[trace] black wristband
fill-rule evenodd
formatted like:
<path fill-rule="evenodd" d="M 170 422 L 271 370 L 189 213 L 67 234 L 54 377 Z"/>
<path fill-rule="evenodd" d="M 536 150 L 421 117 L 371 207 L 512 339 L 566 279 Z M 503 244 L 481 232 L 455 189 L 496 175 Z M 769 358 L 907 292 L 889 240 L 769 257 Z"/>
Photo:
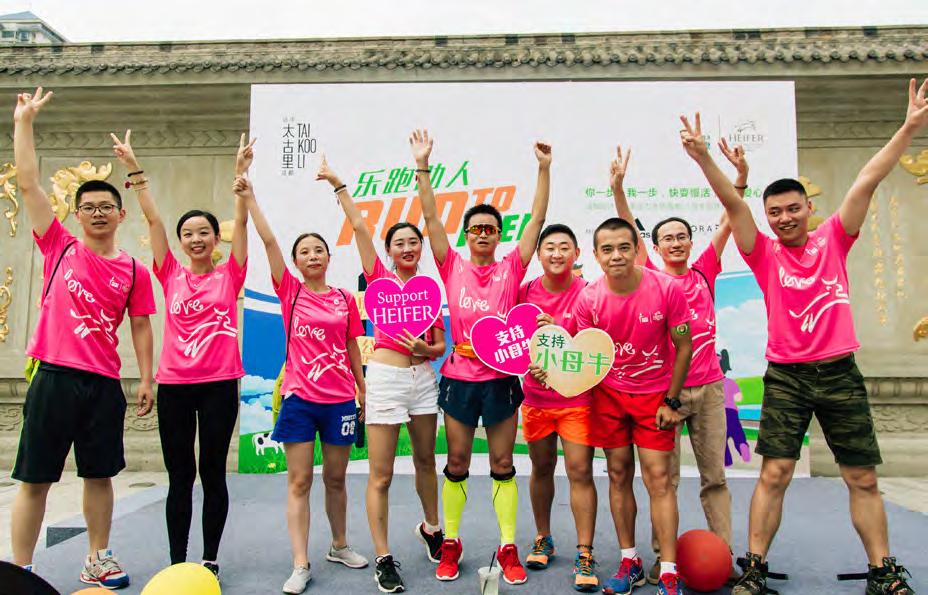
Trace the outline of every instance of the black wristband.
<path fill-rule="evenodd" d="M 415 172 L 418 173 L 429 173 L 432 171 L 429 169 L 416 169 Z"/>
<path fill-rule="evenodd" d="M 746 185 L 742 186 L 734 185 L 734 188 L 738 190 L 745 190 L 749 187 Z"/>
<path fill-rule="evenodd" d="M 342 184 L 334 189 L 334 193 L 336 193 L 336 194 L 345 189 L 346 189 L 347 185 L 346 184 Z"/>
<path fill-rule="evenodd" d="M 131 177 L 136 175 L 140 175 L 144 173 L 144 170 L 138 170 L 140 171 L 131 172 L 127 174 L 127 177 Z"/>

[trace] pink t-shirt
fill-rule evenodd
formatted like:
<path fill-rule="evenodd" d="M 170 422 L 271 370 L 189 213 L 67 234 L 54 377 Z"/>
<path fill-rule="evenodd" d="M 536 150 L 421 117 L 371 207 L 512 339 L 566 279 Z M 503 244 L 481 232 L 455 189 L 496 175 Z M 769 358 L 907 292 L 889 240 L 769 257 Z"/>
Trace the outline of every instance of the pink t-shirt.
<path fill-rule="evenodd" d="M 27 348 L 27 354 L 41 361 L 95 373 L 119 380 L 121 363 L 117 350 L 118 343 L 117 330 L 127 310 L 130 316 L 147 316 L 156 312 L 149 270 L 139 261 L 122 252 L 112 260 L 93 253 L 55 218 L 42 238 L 33 232 L 33 236 L 43 256 L 43 278 L 48 289 L 47 295 L 42 302 L 38 323 Z M 52 275 L 56 264 L 69 244 L 56 272 Z"/>
<path fill-rule="evenodd" d="M 779 363 L 797 363 L 817 361 L 854 352 L 859 348 L 854 329 L 849 297 L 846 258 L 851 247 L 858 237 L 849 235 L 843 227 L 836 212 L 809 234 L 807 243 L 801 247 L 789 247 L 758 231 L 751 255 L 741 255 L 753 272 L 764 295 L 768 321 L 768 340 L 766 357 L 769 361 Z"/>
<path fill-rule="evenodd" d="M 687 377 L 684 384 L 685 387 L 695 387 L 719 381 L 724 377 L 715 352 L 716 328 L 716 317 L 714 305 L 715 280 L 721 271 L 721 263 L 711 242 L 684 275 L 675 275 L 663 270 L 682 290 L 689 306 L 689 323 L 692 340 L 693 353 Z M 646 263 L 648 267 L 657 270 L 650 259 Z"/>
<path fill-rule="evenodd" d="M 561 293 L 552 293 L 543 287 L 542 277 L 538 277 L 520 286 L 518 303 L 530 303 L 536 305 L 544 312 L 553 316 L 556 324 L 563 327 L 571 334 L 576 334 L 576 324 L 573 313 L 576 301 L 583 288 L 587 286 L 587 282 L 579 277 L 574 277 L 569 288 Z M 523 379 L 524 404 L 532 407 L 547 408 L 561 408 L 586 406 L 590 404 L 591 395 L 590 390 L 572 398 L 566 398 L 552 389 L 543 387 L 531 374 L 526 374 Z"/>
<path fill-rule="evenodd" d="M 455 342 L 470 342 L 470 331 L 474 323 L 484 316 L 493 315 L 504 318 L 510 309 L 518 304 L 518 290 L 528 268 L 522 263 L 518 245 L 501 260 L 482 266 L 476 266 L 463 258 L 453 248 L 449 248 L 444 263 L 436 263 L 445 288 L 449 309 L 452 336 Z M 457 380 L 480 381 L 502 378 L 507 376 L 488 367 L 479 360 L 452 353 L 445 361 L 441 369 L 441 374 Z"/>
<path fill-rule="evenodd" d="M 374 349 L 385 348 L 406 355 L 411 355 L 409 350 L 386 334 L 381 331 L 375 325 L 374 330 Z M 373 273 L 369 275 L 364 271 L 364 277 L 367 283 L 382 278 L 389 278 L 399 281 L 398 276 L 394 272 L 389 270 L 384 266 L 379 258 L 375 258 Z M 429 345 L 433 344 L 434 338 L 432 332 L 433 329 L 445 330 L 444 323 L 440 315 L 429 330 L 425 339 Z"/>
<path fill-rule="evenodd" d="M 341 403 L 355 399 L 355 381 L 347 351 L 347 341 L 364 334 L 359 311 L 352 293 L 347 290 L 334 288 L 323 294 L 310 291 L 286 269 L 280 283 L 273 285 L 280 301 L 283 321 L 288 344 L 288 354 L 282 390 L 283 395 L 294 394 L 308 401 L 323 404 Z"/>
<path fill-rule="evenodd" d="M 198 275 L 180 264 L 169 249 L 160 268 L 156 265 L 153 270 L 164 291 L 166 311 L 163 344 L 158 370 L 155 377 L 159 383 L 176 384 L 198 383 L 239 378 L 244 375 L 238 341 L 237 299 L 245 280 L 246 267 L 238 265 L 232 257 L 215 268 L 211 273 Z"/>
<path fill-rule="evenodd" d="M 689 308 L 681 289 L 668 275 L 639 266 L 642 276 L 639 288 L 627 295 L 618 295 L 609 289 L 606 278 L 602 277 L 588 285 L 579 295 L 575 308 L 577 330 L 591 327 L 605 330 L 615 342 L 615 358 L 612 368 L 602 382 L 614 390 L 637 394 L 666 391 L 670 387 L 674 356 L 670 335 L 672 327 L 688 322 L 690 317 Z"/>

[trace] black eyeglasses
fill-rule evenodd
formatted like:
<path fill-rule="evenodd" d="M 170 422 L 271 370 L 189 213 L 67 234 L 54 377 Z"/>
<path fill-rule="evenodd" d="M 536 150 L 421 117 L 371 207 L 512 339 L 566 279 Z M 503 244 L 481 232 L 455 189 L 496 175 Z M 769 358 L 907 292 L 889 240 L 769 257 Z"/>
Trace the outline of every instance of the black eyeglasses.
<path fill-rule="evenodd" d="M 91 216 L 98 210 L 105 216 L 109 215 L 117 209 L 117 205 L 110 203 L 105 203 L 98 205 L 84 203 L 77 207 L 77 210 L 81 213 L 85 215 Z"/>

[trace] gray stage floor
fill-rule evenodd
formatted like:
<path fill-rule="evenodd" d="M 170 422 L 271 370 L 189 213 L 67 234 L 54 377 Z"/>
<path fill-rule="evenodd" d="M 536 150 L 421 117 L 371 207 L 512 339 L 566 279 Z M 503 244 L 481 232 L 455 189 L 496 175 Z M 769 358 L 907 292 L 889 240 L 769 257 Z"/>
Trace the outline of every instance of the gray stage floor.
<path fill-rule="evenodd" d="M 774 570 L 789 572 L 791 581 L 770 583 L 782 593 L 864 593 L 864 582 L 836 583 L 835 573 L 861 570 L 867 562 L 848 518 L 846 489 L 838 482 L 822 479 L 796 479 L 788 494 L 785 508 L 786 516 L 770 560 Z M 285 526 L 285 476 L 233 475 L 229 477 L 232 505 L 220 554 L 224 595 L 278 594 L 291 569 L 289 546 Z M 421 517 L 412 476 L 396 476 L 391 494 L 391 543 L 395 557 L 401 562 L 408 593 L 474 593 L 478 591 L 476 569 L 487 564 L 497 543 L 496 519 L 490 502 L 490 478 L 472 477 L 469 481 L 469 500 L 463 522 L 464 555 L 460 580 L 442 584 L 434 579 L 434 566 L 425 559 L 421 545 L 413 536 L 413 527 Z M 110 542 L 132 578 L 134 584 L 120 593 L 139 594 L 149 578 L 168 563 L 163 499 L 117 518 Z M 314 575 L 307 593 L 378 593 L 370 569 L 352 570 L 323 560 L 330 536 L 323 506 L 321 477 L 312 492 L 312 522 L 310 552 Z M 553 519 L 555 540 L 564 553 L 547 571 L 529 573 L 529 583 L 519 586 L 501 585 L 502 593 L 572 593 L 573 523 L 568 504 L 566 478 L 558 477 Z M 928 516 L 888 505 L 892 551 L 915 575 L 912 585 L 923 592 L 928 588 L 928 565 L 924 537 L 928 532 Z M 36 554 L 41 574 L 65 595 L 84 587 L 77 579 L 80 561 L 86 550 L 86 536 L 79 535 Z M 607 501 L 607 479 L 596 478 L 600 496 L 596 548 L 600 580 L 615 571 L 617 545 Z M 372 552 L 364 508 L 365 475 L 349 475 L 349 538 L 354 548 L 368 557 Z M 747 509 L 754 480 L 736 479 L 731 481 L 735 551 L 741 553 L 745 550 Z M 681 531 L 705 527 L 698 497 L 698 479 L 684 479 L 680 489 Z M 521 506 L 517 538 L 522 556 L 534 535 L 526 478 L 519 477 Z M 639 506 L 638 544 L 647 565 L 651 563 L 647 496 L 639 478 L 635 480 Z M 191 561 L 199 561 L 201 545 L 198 522 L 200 494 L 197 487 L 194 528 L 190 547 Z M 649 585 L 635 592 L 654 593 L 657 589 Z"/>

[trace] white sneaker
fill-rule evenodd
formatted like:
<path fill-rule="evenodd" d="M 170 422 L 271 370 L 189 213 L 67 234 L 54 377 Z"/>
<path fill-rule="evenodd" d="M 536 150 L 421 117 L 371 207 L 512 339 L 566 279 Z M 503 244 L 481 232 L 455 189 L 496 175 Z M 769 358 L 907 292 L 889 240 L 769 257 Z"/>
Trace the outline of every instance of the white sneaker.
<path fill-rule="evenodd" d="M 357 569 L 366 567 L 368 564 L 368 560 L 359 554 L 352 550 L 348 545 L 343 548 L 337 549 L 332 546 L 326 556 L 326 560 L 343 564 L 348 567 Z"/>
<path fill-rule="evenodd" d="M 282 591 L 283 593 L 292 594 L 299 594 L 303 592 L 311 578 L 311 573 L 309 567 L 298 566 L 300 567 L 294 567 L 293 572 L 283 586 Z"/>

